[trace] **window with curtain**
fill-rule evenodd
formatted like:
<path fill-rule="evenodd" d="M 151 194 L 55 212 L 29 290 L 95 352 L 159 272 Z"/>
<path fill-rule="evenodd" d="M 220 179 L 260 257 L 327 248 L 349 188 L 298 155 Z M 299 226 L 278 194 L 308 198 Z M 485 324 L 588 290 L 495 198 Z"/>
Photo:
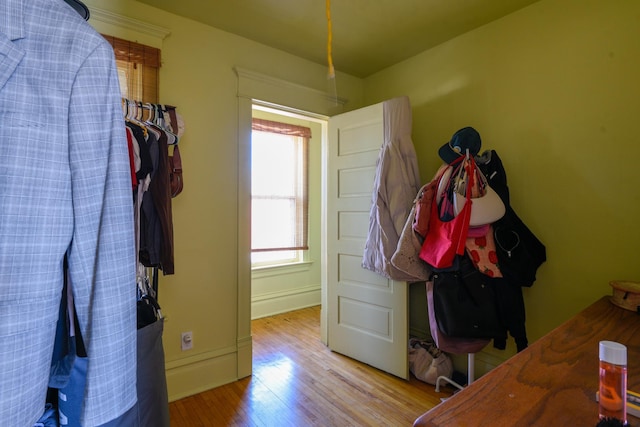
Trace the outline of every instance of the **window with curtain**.
<path fill-rule="evenodd" d="M 252 228 L 251 232 L 252 248 L 252 264 L 257 265 L 277 264 L 301 261 L 301 251 L 308 249 L 307 233 L 308 229 L 308 142 L 311 137 L 311 130 L 306 127 L 254 118 L 252 126 L 252 142 L 251 146 L 252 166 Z"/>
<path fill-rule="evenodd" d="M 122 96 L 123 98 L 150 103 L 158 103 L 158 80 L 159 68 L 161 64 L 160 57 L 160 49 L 106 35 L 102 35 L 113 47 L 117 66 Z"/>

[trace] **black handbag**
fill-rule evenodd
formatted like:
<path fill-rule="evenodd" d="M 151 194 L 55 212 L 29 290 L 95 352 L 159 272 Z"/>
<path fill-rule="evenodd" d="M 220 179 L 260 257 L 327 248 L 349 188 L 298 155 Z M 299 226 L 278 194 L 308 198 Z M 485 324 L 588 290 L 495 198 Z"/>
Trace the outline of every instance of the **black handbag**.
<path fill-rule="evenodd" d="M 494 290 L 490 278 L 477 270 L 467 256 L 462 256 L 460 260 L 460 268 L 456 271 L 436 272 L 433 276 L 433 295 L 435 316 L 439 330 L 449 337 L 472 338 L 492 338 L 500 335 L 500 331 L 504 330 L 499 320 Z"/>

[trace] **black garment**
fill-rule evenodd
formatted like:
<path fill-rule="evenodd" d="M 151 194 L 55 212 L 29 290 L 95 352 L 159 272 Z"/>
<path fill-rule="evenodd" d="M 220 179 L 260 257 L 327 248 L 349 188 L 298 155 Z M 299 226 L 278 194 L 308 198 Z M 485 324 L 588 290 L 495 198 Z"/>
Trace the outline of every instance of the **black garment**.
<path fill-rule="evenodd" d="M 160 227 L 161 239 L 159 243 L 159 248 L 160 266 L 164 275 L 174 274 L 173 228 L 172 213 L 171 186 L 169 175 L 169 167 L 167 139 L 167 135 L 165 131 L 159 129 L 160 135 L 157 142 L 157 158 L 153 165 L 157 165 L 150 184 L 149 191 L 151 193 L 156 214 L 158 218 L 158 226 Z"/>
<path fill-rule="evenodd" d="M 131 130 L 139 148 L 140 163 L 140 169 L 136 173 L 136 177 L 139 182 L 144 179 L 147 175 L 152 173 L 154 169 L 150 151 L 149 152 L 149 147 L 146 141 L 144 130 L 140 125 L 130 122 L 125 122 L 126 126 Z"/>
<path fill-rule="evenodd" d="M 152 192 L 148 190 L 143 194 L 140 212 L 140 245 L 139 254 L 140 262 L 147 267 L 159 267 L 162 262 L 161 254 L 162 240 L 163 239 L 161 222 L 156 209 Z M 141 146 L 145 146 L 145 150 L 148 154 L 148 161 L 151 166 L 150 171 L 151 182 L 153 182 L 155 172 L 158 166 L 158 141 L 155 134 L 149 130 L 147 139 L 143 141 L 138 141 Z"/>
<path fill-rule="evenodd" d="M 522 291 L 522 287 L 518 286 L 513 286 L 507 279 L 501 278 L 491 278 L 491 284 L 494 290 L 499 320 L 504 329 L 493 340 L 493 347 L 500 349 L 506 349 L 507 332 L 514 338 L 518 352 L 524 349 L 528 346 L 528 342 L 525 325 L 525 309 Z"/>
<path fill-rule="evenodd" d="M 495 150 L 487 151 L 476 157 L 476 163 L 487 179 L 492 189 L 498 194 L 506 207 L 510 204 L 509 191 L 507 184 L 507 180 L 506 173 L 501 160 Z"/>
<path fill-rule="evenodd" d="M 136 177 L 139 183 L 149 175 L 150 180 L 149 187 L 143 194 L 140 216 L 140 245 L 139 254 L 141 263 L 148 267 L 159 267 L 166 276 L 174 273 L 173 228 L 172 215 L 171 188 L 169 178 L 168 153 L 167 143 L 168 139 L 166 131 L 159 127 L 150 123 L 139 124 L 127 122 L 127 126 L 131 129 L 138 145 L 141 164 L 140 168 L 136 173 Z"/>
<path fill-rule="evenodd" d="M 503 277 L 492 279 L 500 321 L 505 328 L 501 336 L 494 338 L 494 347 L 500 349 L 506 348 L 507 332 L 515 339 L 518 352 L 522 350 L 528 346 L 525 324 L 525 309 L 522 291 L 522 286 L 531 286 L 535 280 L 537 270 L 546 259 L 546 248 L 521 220 L 510 205 L 510 199 L 506 173 L 500 158 L 495 150 L 490 150 L 477 157 L 477 165 L 488 180 L 489 184 L 501 198 L 506 208 L 506 213 L 501 219 L 492 224 L 498 259 L 498 265 Z"/>
<path fill-rule="evenodd" d="M 542 243 L 521 220 L 509 203 L 509 190 L 507 184 L 506 173 L 496 150 L 484 152 L 478 159 L 477 164 L 487 179 L 490 185 L 501 198 L 506 208 L 506 212 L 503 218 L 493 223 L 494 237 L 499 267 L 504 277 L 512 284 L 518 286 L 532 286 L 536 278 L 536 273 L 541 264 L 546 261 L 546 248 Z"/>
<path fill-rule="evenodd" d="M 500 270 L 505 278 L 513 285 L 531 287 L 536 279 L 536 273 L 541 264 L 546 261 L 546 251 L 545 247 L 520 219 L 511 207 L 507 206 L 506 214 L 493 225 L 494 237 Z"/>

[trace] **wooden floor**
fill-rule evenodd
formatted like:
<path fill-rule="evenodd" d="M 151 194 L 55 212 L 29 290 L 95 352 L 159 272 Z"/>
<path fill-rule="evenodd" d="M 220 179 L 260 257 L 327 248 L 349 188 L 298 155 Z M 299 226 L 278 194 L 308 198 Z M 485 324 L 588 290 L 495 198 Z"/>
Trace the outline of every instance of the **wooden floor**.
<path fill-rule="evenodd" d="M 443 385 L 437 394 L 434 386 L 411 377 L 410 382 L 400 379 L 331 351 L 320 341 L 320 307 L 313 307 L 252 321 L 253 349 L 253 376 L 194 396 L 170 403 L 171 427 L 240 426 L 410 426 L 417 417 L 440 402 L 440 398 L 449 397 L 454 390 Z"/>

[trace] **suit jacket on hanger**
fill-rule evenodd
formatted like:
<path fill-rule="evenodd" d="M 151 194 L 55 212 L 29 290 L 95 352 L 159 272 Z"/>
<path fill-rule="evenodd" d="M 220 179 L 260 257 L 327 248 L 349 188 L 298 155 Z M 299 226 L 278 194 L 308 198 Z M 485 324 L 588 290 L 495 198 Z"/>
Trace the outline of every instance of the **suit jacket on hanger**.
<path fill-rule="evenodd" d="M 0 173 L 0 421 L 5 426 L 31 426 L 43 413 L 63 279 L 63 258 L 67 252 L 78 318 L 89 358 L 86 394 L 83 411 L 83 427 L 105 424 L 131 408 L 136 402 L 136 304 L 133 214 L 128 152 L 113 51 L 108 43 L 62 0 L 3 0 L 0 4 L 0 149 L 2 153 Z"/>

